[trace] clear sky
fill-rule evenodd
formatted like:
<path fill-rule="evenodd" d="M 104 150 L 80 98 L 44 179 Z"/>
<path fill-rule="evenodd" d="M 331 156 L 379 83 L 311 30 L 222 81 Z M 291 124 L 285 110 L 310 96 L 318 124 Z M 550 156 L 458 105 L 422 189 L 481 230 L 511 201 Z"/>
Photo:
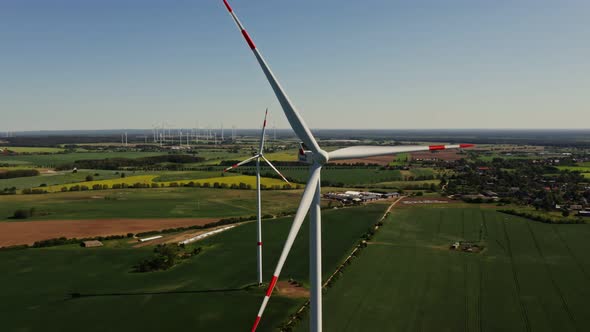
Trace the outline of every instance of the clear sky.
<path fill-rule="evenodd" d="M 316 128 L 590 128 L 590 1 L 500 0 L 362 0 L 230 0 L 231 4 L 310 126 Z M 220 0 L 0 0 L 0 130 L 149 128 L 155 123 L 165 121 L 176 127 L 217 126 L 248 128 L 258 127 L 265 107 L 270 107 L 273 121 L 279 129 L 289 126 L 255 60 Z"/>

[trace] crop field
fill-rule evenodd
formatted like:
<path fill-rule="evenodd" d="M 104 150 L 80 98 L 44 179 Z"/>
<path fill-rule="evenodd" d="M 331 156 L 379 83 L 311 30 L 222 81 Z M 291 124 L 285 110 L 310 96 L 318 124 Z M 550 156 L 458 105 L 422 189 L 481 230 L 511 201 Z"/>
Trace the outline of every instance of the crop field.
<path fill-rule="evenodd" d="M 590 310 L 586 302 L 590 294 L 590 262 L 589 249 L 590 225 L 557 225 L 545 224 L 499 213 L 489 208 L 401 207 L 395 209 L 368 246 L 328 292 L 324 299 L 324 322 L 326 331 L 584 331 L 590 328 Z M 486 247 L 480 254 L 448 250 L 451 243 L 462 240 L 479 241 Z M 302 322 L 296 331 L 307 331 L 307 322 Z"/>
<path fill-rule="evenodd" d="M 0 150 L 4 150 L 5 148 L 11 151 L 18 153 L 54 153 L 63 152 L 64 150 L 63 148 L 43 147 L 22 147 L 4 146 L 0 146 Z"/>
<path fill-rule="evenodd" d="M 217 218 L 256 215 L 256 190 L 238 190 L 198 188 L 179 188 L 129 189 L 57 193 L 48 195 L 18 195 L 2 196 L 2 204 L 0 204 L 0 222 L 10 220 L 14 222 L 19 220 L 8 219 L 16 209 L 35 209 L 35 216 L 26 220 L 98 219 L 143 218 Z M 296 209 L 301 194 L 301 190 L 262 191 L 263 203 L 263 212 L 273 214 Z"/>
<path fill-rule="evenodd" d="M 120 176 L 113 171 L 99 170 L 78 170 L 77 174 L 70 171 L 50 173 L 42 174 L 38 176 L 7 179 L 0 179 L 0 189 L 15 187 L 18 189 L 31 188 L 42 186 L 44 184 L 48 186 L 79 182 L 85 181 L 86 176 L 90 175 L 95 179 L 106 179 L 119 178 Z M 100 174 L 97 176 L 94 174 Z"/>
<path fill-rule="evenodd" d="M 420 187 L 429 187 L 433 184 L 438 187 L 440 180 L 422 180 L 420 181 L 396 181 L 382 182 L 371 185 L 369 187 L 378 188 L 393 188 L 404 189 Z"/>
<path fill-rule="evenodd" d="M 256 246 L 255 223 L 249 223 L 196 243 L 203 248 L 201 254 L 166 271 L 147 273 L 132 273 L 131 268 L 141 260 L 151 255 L 151 247 L 131 248 L 124 245 L 108 245 L 100 248 L 83 248 L 73 245 L 41 249 L 32 249 L 0 252 L 0 263 L 3 267 L 0 277 L 0 284 L 11 286 L 4 288 L 0 305 L 2 316 L 2 331 L 10 332 L 23 331 L 79 331 L 82 326 L 89 331 L 149 331 L 160 330 L 179 331 L 189 329 L 201 331 L 238 331 L 250 328 L 266 288 L 249 287 L 256 279 Z M 325 211 L 323 219 L 324 276 L 329 275 L 360 239 L 361 235 L 380 217 L 386 205 L 372 205 L 367 207 Z M 265 235 L 264 268 L 264 279 L 269 279 L 291 224 L 291 218 L 264 221 L 263 230 Z M 308 225 L 307 221 L 302 228 L 287 262 L 281 279 L 295 278 L 305 284 L 308 278 Z M 271 300 L 258 331 L 274 331 L 305 299 L 290 298 L 275 294 Z M 71 297 L 71 293 L 78 293 L 79 297 Z"/>
<path fill-rule="evenodd" d="M 102 180 L 98 180 L 70 183 L 66 183 L 58 185 L 52 185 L 36 189 L 42 189 L 50 193 L 66 191 L 75 186 L 86 186 L 91 191 L 95 185 L 104 186 L 108 186 L 108 188 L 113 188 L 113 185 L 122 185 L 131 186 L 138 183 L 140 184 L 151 185 L 158 176 L 153 174 L 147 174 L 145 175 L 137 175 L 121 178 L 121 177 Z M 163 181 L 157 182 L 158 185 L 167 187 L 175 183 L 180 187 L 191 182 L 197 184 L 203 184 L 208 183 L 212 188 L 215 183 L 231 186 L 243 183 L 252 187 L 251 189 L 255 189 L 256 181 L 255 176 L 238 175 L 238 176 L 226 176 L 210 178 L 189 179 L 178 181 Z M 260 184 L 270 187 L 277 185 L 283 186 L 285 183 L 281 180 L 263 177 Z"/>
<path fill-rule="evenodd" d="M 223 174 L 226 176 L 234 176 L 238 174 L 234 173 L 223 173 L 223 169 L 219 168 L 218 170 L 206 171 L 170 171 L 164 172 L 154 179 L 155 182 L 165 182 L 187 180 L 194 180 L 218 177 Z"/>
<path fill-rule="evenodd" d="M 10 156 L 0 155 L 0 164 L 29 164 L 41 167 L 55 167 L 64 164 L 72 163 L 78 160 L 104 159 L 107 158 L 137 158 L 154 156 L 166 154 L 161 152 L 75 152 L 73 153 L 34 154 L 28 155 L 18 155 Z"/>
<path fill-rule="evenodd" d="M 278 152 L 276 152 L 265 154 L 266 158 L 271 161 L 297 161 L 298 159 L 298 151 L 297 149 L 294 149 L 290 150 Z"/>
<path fill-rule="evenodd" d="M 579 172 L 586 178 L 590 178 L 590 164 L 586 165 L 585 166 L 583 162 L 580 166 L 558 166 L 557 168 L 560 170 L 568 170 L 574 172 L 574 171 Z"/>
<path fill-rule="evenodd" d="M 336 183 L 341 183 L 344 185 L 352 186 L 391 181 L 398 181 L 403 179 L 399 170 L 380 170 L 377 168 L 340 168 L 326 167 L 322 172 L 322 181 Z M 277 167 L 286 177 L 293 179 L 299 183 L 305 183 L 309 175 L 309 169 L 305 167 Z M 263 167 L 261 171 L 262 175 L 274 173 L 269 167 Z M 252 167 L 238 168 L 239 171 L 248 171 L 252 172 L 256 169 Z"/>

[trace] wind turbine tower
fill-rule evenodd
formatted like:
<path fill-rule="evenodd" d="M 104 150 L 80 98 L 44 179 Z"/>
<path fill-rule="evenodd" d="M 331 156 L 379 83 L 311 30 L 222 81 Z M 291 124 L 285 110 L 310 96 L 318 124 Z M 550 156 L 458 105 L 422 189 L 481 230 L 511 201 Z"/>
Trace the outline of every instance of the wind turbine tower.
<path fill-rule="evenodd" d="M 262 159 L 288 184 L 289 182 L 275 167 L 269 160 L 265 158 L 263 153 L 264 147 L 266 126 L 267 122 L 266 120 L 268 112 L 267 108 L 265 115 L 260 138 L 260 145 L 257 154 L 243 161 L 225 169 L 224 172 L 231 170 L 254 160 L 256 160 L 256 177 L 257 199 L 257 261 L 258 285 L 262 284 L 262 233 L 262 227 L 261 218 L 262 214 L 261 209 L 261 189 L 260 166 L 260 160 Z"/>
<path fill-rule="evenodd" d="M 227 9 L 256 59 L 272 88 L 286 116 L 288 121 L 298 138 L 302 141 L 299 156 L 300 161 L 310 164 L 310 174 L 286 240 L 272 277 L 250 332 L 255 332 L 271 296 L 290 251 L 308 212 L 310 213 L 309 249 L 310 273 L 310 332 L 322 332 L 322 284 L 321 205 L 321 195 L 320 176 L 322 168 L 330 161 L 363 158 L 390 155 L 406 152 L 441 150 L 472 147 L 474 144 L 442 145 L 432 145 L 428 146 L 412 145 L 388 146 L 352 146 L 328 152 L 321 148 L 307 125 L 285 92 L 266 61 L 226 0 L 223 1 Z"/>

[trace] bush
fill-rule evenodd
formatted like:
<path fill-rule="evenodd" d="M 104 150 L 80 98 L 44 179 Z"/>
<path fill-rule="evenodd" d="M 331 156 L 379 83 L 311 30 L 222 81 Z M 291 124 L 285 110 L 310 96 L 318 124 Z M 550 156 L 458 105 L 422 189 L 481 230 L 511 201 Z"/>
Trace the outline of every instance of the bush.
<path fill-rule="evenodd" d="M 25 219 L 29 218 L 33 216 L 34 210 L 33 208 L 29 209 L 17 209 L 14 213 L 12 218 L 15 219 Z"/>
<path fill-rule="evenodd" d="M 93 176 L 89 175 L 88 174 L 85 178 L 85 181 L 92 181 L 94 180 Z"/>

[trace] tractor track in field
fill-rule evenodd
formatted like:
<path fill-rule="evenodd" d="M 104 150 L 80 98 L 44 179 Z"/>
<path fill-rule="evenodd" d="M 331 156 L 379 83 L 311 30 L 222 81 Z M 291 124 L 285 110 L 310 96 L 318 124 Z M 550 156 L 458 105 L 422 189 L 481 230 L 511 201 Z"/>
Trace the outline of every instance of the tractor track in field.
<path fill-rule="evenodd" d="M 506 239 L 506 243 L 507 251 L 510 261 L 514 284 L 515 288 L 514 288 L 516 297 L 519 303 L 522 318 L 525 324 L 526 331 L 531 332 L 531 328 L 529 319 L 526 307 L 522 301 L 520 285 L 518 279 L 516 268 L 508 234 L 506 227 L 506 221 L 502 220 L 501 222 L 503 227 L 504 234 Z"/>
<path fill-rule="evenodd" d="M 461 224 L 462 228 L 462 238 L 465 239 L 465 210 L 462 210 Z"/>
<path fill-rule="evenodd" d="M 562 309 L 566 312 L 574 328 L 574 329 L 578 330 L 575 318 L 569 307 L 565 298 L 554 277 L 550 267 L 544 254 L 543 253 L 535 235 L 530 225 L 530 221 L 526 220 L 527 227 L 532 238 L 537 251 L 543 262 L 543 266 L 545 267 L 546 272 L 550 279 L 554 289 L 559 296 L 561 300 Z"/>
<path fill-rule="evenodd" d="M 584 276 L 586 280 L 590 282 L 590 276 L 586 270 L 584 268 L 578 257 L 576 256 L 571 248 L 562 236 L 556 226 L 556 225 L 552 224 L 552 228 L 554 232 L 560 240 L 567 250 L 569 254 L 572 259 L 576 264 Z"/>
<path fill-rule="evenodd" d="M 467 277 L 468 275 L 467 260 L 463 260 L 463 276 L 464 286 L 463 284 L 464 290 L 464 311 L 465 319 L 464 321 L 465 325 L 464 327 L 466 332 L 470 332 L 469 325 L 469 305 L 468 284 L 468 279 Z"/>
<path fill-rule="evenodd" d="M 482 302 L 483 294 L 483 278 L 482 259 L 484 258 L 479 258 L 478 261 L 478 268 L 479 276 L 478 280 L 479 284 L 479 291 L 477 305 L 477 315 L 478 331 L 481 332 L 482 330 L 482 306 L 483 300 Z"/>
<path fill-rule="evenodd" d="M 355 255 L 361 248 L 361 246 L 357 245 L 342 263 L 338 266 L 334 272 L 322 285 L 322 290 L 324 290 L 332 280 L 335 276 L 342 272 L 343 269 L 348 265 L 349 265 L 352 259 Z M 285 331 L 285 329 L 290 329 L 287 331 L 291 331 L 291 328 L 295 326 L 296 322 L 298 321 L 297 317 L 301 315 L 310 305 L 310 301 L 308 299 L 296 312 L 295 314 L 290 316 L 291 317 L 280 331 Z M 398 204 L 406 196 L 400 196 L 398 199 L 391 203 L 384 213 L 376 222 L 380 222 L 384 221 L 389 214 L 392 208 Z"/>

